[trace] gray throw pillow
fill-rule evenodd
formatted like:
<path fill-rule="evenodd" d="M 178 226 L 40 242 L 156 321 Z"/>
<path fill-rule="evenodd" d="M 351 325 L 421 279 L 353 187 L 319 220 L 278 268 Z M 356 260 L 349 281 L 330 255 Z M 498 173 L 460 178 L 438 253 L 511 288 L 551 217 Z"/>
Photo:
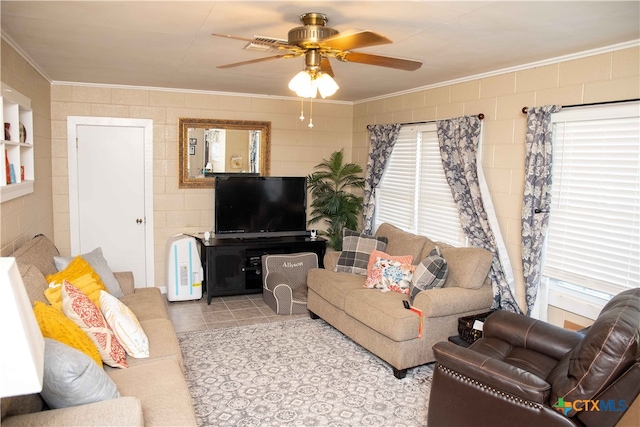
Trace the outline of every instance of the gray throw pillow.
<path fill-rule="evenodd" d="M 337 261 L 334 271 L 350 273 L 362 275 L 367 275 L 367 268 L 371 252 L 374 250 L 385 251 L 388 239 L 385 237 L 378 237 L 364 234 L 344 228 L 343 233 L 343 249 Z"/>
<path fill-rule="evenodd" d="M 103 255 L 102 249 L 99 247 L 90 252 L 80 255 L 95 271 L 100 277 L 107 288 L 108 292 L 116 298 L 120 298 L 124 296 L 119 284 Z M 75 257 L 64 257 L 56 256 L 54 258 L 54 262 L 58 271 L 64 270 Z"/>
<path fill-rule="evenodd" d="M 74 406 L 121 397 L 116 386 L 103 369 L 98 366 L 90 357 L 80 351 L 54 340 L 45 337 L 45 347 L 42 397 L 49 407 L 53 409 Z"/>
<path fill-rule="evenodd" d="M 448 273 L 448 266 L 447 262 L 441 255 L 439 247 L 436 246 L 430 253 L 416 268 L 413 274 L 410 289 L 410 303 L 413 304 L 414 299 L 418 293 L 424 290 L 439 288 L 443 286 L 446 280 Z"/>

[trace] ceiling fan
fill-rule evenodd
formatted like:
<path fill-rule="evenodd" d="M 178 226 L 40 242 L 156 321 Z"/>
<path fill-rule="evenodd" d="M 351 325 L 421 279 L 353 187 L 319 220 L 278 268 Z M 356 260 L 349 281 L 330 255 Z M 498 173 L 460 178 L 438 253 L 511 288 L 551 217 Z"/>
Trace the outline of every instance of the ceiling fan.
<path fill-rule="evenodd" d="M 355 52 L 351 49 L 355 49 L 392 43 L 388 38 L 370 31 L 356 31 L 344 34 L 340 34 L 337 30 L 326 26 L 328 18 L 325 14 L 315 12 L 302 14 L 299 18 L 304 25 L 289 30 L 287 41 L 257 37 L 251 39 L 229 35 L 213 34 L 215 36 L 246 41 L 258 46 L 269 47 L 277 50 L 277 55 L 219 66 L 216 68 L 228 68 L 283 58 L 291 58 L 305 56 L 305 70 L 313 76 L 319 73 L 324 73 L 334 77 L 333 71 L 329 62 L 329 58 L 334 58 L 343 62 L 352 62 L 411 71 L 421 68 L 422 62 L 405 59 Z"/>

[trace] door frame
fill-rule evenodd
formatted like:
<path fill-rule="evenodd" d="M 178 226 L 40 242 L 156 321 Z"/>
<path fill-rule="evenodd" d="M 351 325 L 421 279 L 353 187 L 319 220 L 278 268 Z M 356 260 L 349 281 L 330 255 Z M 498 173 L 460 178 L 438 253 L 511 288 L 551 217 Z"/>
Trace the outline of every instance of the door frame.
<path fill-rule="evenodd" d="M 71 255 L 80 255 L 80 247 L 78 175 L 77 140 L 77 127 L 82 125 L 91 126 L 136 127 L 144 127 L 144 196 L 145 260 L 146 284 L 137 284 L 137 287 L 155 287 L 154 239 L 153 202 L 153 119 L 136 119 L 103 117 L 67 116 L 67 123 L 69 202 L 69 218 Z"/>

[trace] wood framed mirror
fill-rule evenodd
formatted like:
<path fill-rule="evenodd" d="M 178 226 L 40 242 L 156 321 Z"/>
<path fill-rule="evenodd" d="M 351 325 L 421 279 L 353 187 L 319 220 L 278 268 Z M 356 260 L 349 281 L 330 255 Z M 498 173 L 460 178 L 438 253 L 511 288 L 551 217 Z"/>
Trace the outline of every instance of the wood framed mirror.
<path fill-rule="evenodd" d="M 178 157 L 178 170 L 179 188 L 215 188 L 215 176 L 234 174 L 253 174 L 267 177 L 270 173 L 271 122 L 261 121 L 246 121 L 213 119 L 179 118 Z"/>

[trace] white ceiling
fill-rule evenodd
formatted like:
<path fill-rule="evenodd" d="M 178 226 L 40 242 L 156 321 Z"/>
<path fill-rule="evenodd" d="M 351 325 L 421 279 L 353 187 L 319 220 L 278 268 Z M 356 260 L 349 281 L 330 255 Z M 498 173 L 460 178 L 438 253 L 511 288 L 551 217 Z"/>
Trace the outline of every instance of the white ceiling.
<path fill-rule="evenodd" d="M 628 43 L 635 44 L 640 38 L 640 1 L 628 1 L 329 1 L 9 1 L 1 0 L 2 36 L 20 50 L 50 81 L 157 87 L 283 96 L 294 95 L 287 87 L 288 80 L 303 67 L 303 58 L 281 59 L 220 70 L 219 65 L 260 58 L 272 54 L 243 50 L 246 42 L 210 36 L 214 32 L 249 38 L 256 36 L 285 39 L 289 30 L 300 25 L 299 16 L 307 12 L 321 12 L 329 16 L 328 26 L 343 32 L 350 30 L 371 30 L 392 39 L 393 44 L 366 48 L 357 51 L 422 61 L 424 66 L 412 72 L 331 60 L 336 80 L 341 88 L 331 99 L 346 101 L 356 101 L 492 72 Z"/>

